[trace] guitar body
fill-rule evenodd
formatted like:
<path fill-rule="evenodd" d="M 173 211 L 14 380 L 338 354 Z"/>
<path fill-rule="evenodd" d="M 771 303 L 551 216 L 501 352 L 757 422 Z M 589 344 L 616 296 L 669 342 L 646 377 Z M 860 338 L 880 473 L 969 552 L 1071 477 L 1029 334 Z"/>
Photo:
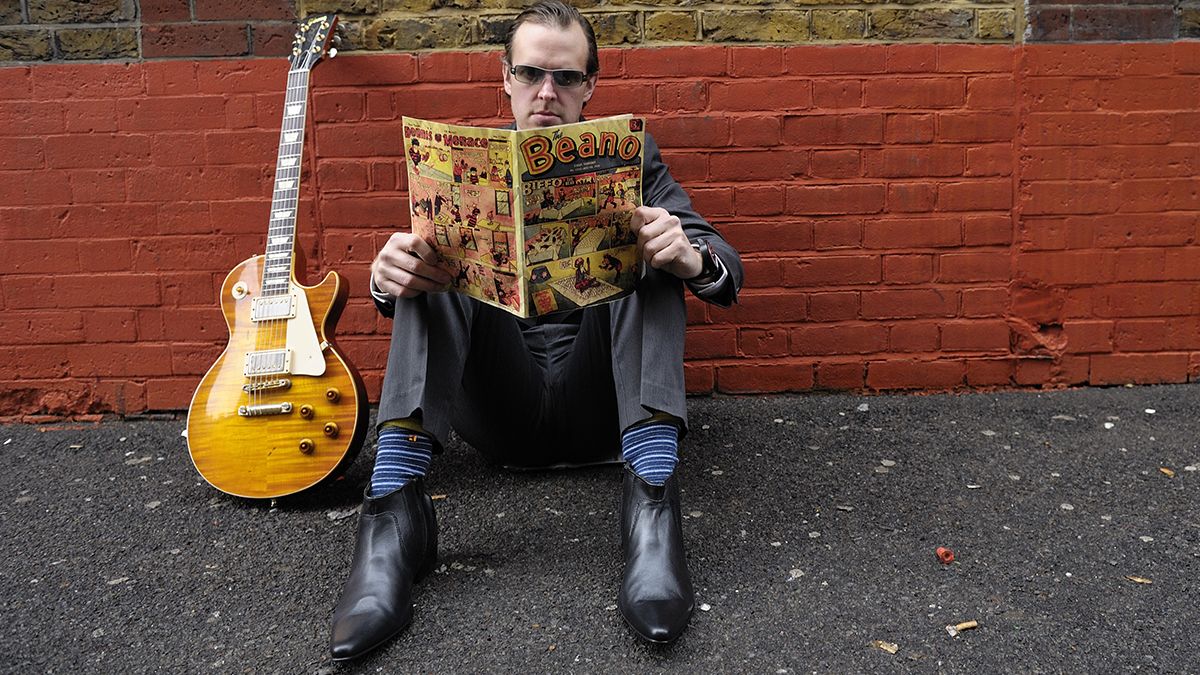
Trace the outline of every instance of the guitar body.
<path fill-rule="evenodd" d="M 338 275 L 331 271 L 317 286 L 305 287 L 291 279 L 290 290 L 295 302 L 294 318 L 254 321 L 253 304 L 260 295 L 265 256 L 257 256 L 241 263 L 228 274 L 221 288 L 221 306 L 230 334 L 228 346 L 200 382 L 189 407 L 187 439 L 192 462 L 203 478 L 215 488 L 232 495 L 251 498 L 273 498 L 293 494 L 339 474 L 353 461 L 365 438 L 368 422 L 367 398 L 361 377 L 335 350 L 331 334 L 349 293 Z M 285 347 L 290 353 L 290 372 L 247 377 L 247 354 Z"/>

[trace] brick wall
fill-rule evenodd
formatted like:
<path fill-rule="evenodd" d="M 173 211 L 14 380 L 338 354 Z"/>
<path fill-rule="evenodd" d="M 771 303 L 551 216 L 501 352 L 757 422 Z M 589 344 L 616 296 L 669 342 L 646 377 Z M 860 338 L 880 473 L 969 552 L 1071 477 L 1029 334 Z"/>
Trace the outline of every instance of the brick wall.
<path fill-rule="evenodd" d="M 1134 45 L 975 46 L 959 45 L 677 47 L 603 50 L 604 79 L 589 112 L 642 114 L 699 207 L 744 251 L 748 281 L 740 304 L 728 312 L 689 302 L 687 383 L 693 392 L 926 389 L 1189 381 L 1200 372 L 1200 42 Z M 66 414 L 182 408 L 227 338 L 215 295 L 223 277 L 236 262 L 263 250 L 286 64 L 280 60 L 222 60 L 0 68 L 0 221 L 0 414 Z M 497 81 L 498 54 L 488 52 L 340 56 L 316 69 L 299 232 L 311 280 L 333 268 L 348 278 L 354 295 L 338 329 L 340 346 L 378 392 L 389 329 L 366 298 L 369 261 L 390 231 L 407 223 L 398 116 L 409 114 L 490 125 L 508 116 Z"/>
<path fill-rule="evenodd" d="M 31 63 L 59 61 L 279 56 L 287 50 L 295 17 L 320 12 L 338 12 L 346 38 L 345 51 L 393 51 L 482 49 L 501 44 L 509 23 L 524 1 L 471 0 L 258 0 L 251 2 L 225 0 L 0 0 L 0 63 Z M 762 0 L 752 3 L 697 2 L 679 3 L 582 0 L 576 3 L 594 23 L 602 46 L 654 46 L 688 44 L 756 44 L 942 42 L 996 43 L 1155 40 L 1200 37 L 1200 0 L 951 0 L 943 2 L 905 0 L 897 6 L 882 6 L 873 0 L 824 0 L 820 3 Z"/>

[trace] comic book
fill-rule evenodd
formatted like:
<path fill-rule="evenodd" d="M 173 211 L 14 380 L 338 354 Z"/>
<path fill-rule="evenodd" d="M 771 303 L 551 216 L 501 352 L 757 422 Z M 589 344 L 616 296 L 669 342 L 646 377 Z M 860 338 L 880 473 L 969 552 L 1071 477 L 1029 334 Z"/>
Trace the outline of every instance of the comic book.
<path fill-rule="evenodd" d="M 522 317 L 533 317 L 608 301 L 631 294 L 639 271 L 635 234 L 630 227 L 631 212 L 641 204 L 644 119 L 625 115 L 541 129 L 519 131 L 446 124 L 404 117 L 402 123 L 408 175 L 412 231 L 430 243 L 440 256 L 440 265 L 454 277 L 451 288 Z"/>

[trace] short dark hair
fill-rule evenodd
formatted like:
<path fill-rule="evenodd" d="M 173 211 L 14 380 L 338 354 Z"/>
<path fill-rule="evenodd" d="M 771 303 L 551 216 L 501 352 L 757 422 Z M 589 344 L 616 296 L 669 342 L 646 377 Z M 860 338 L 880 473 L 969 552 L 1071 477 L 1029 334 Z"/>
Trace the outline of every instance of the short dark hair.
<path fill-rule="evenodd" d="M 508 30 L 505 42 L 505 61 L 511 65 L 512 44 L 518 28 L 525 23 L 530 23 L 566 29 L 574 23 L 580 26 L 586 37 L 588 45 L 588 55 L 586 67 L 587 74 L 591 75 L 599 72 L 598 48 L 593 28 L 588 20 L 575 8 L 559 0 L 541 0 L 522 11 L 513 21 Z"/>

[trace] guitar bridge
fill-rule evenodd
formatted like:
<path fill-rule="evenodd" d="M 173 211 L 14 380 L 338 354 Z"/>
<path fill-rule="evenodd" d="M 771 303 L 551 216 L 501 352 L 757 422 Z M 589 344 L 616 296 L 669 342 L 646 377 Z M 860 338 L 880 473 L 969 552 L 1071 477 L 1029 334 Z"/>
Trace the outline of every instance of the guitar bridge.
<path fill-rule="evenodd" d="M 292 382 L 288 379 L 278 379 L 261 382 L 254 382 L 243 385 L 243 391 L 247 393 L 258 392 L 269 390 L 290 388 Z"/>
<path fill-rule="evenodd" d="M 288 414 L 292 412 L 293 406 L 289 401 L 277 404 L 265 404 L 246 406 L 239 406 L 238 411 L 239 416 L 246 417 L 251 417 L 282 414 Z"/>

